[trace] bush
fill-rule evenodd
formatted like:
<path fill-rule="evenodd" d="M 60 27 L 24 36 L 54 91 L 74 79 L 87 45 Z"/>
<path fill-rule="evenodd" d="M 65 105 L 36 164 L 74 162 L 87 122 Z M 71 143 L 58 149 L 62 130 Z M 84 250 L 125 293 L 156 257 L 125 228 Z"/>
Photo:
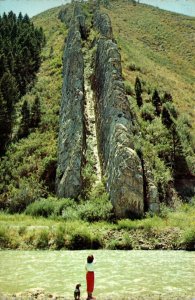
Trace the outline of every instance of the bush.
<path fill-rule="evenodd" d="M 65 235 L 64 231 L 61 226 L 60 226 L 55 233 L 55 235 L 53 240 L 54 246 L 55 244 L 55 249 L 58 250 L 65 247 Z"/>
<path fill-rule="evenodd" d="M 49 237 L 49 233 L 48 229 L 45 229 L 41 230 L 37 235 L 36 233 L 35 245 L 37 249 L 47 249 L 48 247 Z"/>
<path fill-rule="evenodd" d="M 154 108 L 152 104 L 150 103 L 146 103 L 142 106 L 141 111 L 141 117 L 146 121 L 150 121 L 150 122 L 155 119 Z"/>
<path fill-rule="evenodd" d="M 112 219 L 113 215 L 113 207 L 111 203 L 108 199 L 108 196 L 105 192 L 100 198 L 89 201 L 84 202 L 78 207 L 78 211 L 79 217 L 83 220 L 90 222 L 94 222 L 102 220 L 106 220 L 108 221 Z"/>
<path fill-rule="evenodd" d="M 91 238 L 90 233 L 84 230 L 79 230 L 75 232 L 74 232 L 71 237 L 70 242 L 70 246 L 69 246 L 71 250 L 76 250 L 91 249 L 92 247 L 92 242 Z"/>
<path fill-rule="evenodd" d="M 133 249 L 131 239 L 129 237 L 125 236 L 122 240 L 114 240 L 113 238 L 107 246 L 107 249 L 114 250 L 131 250 Z"/>
<path fill-rule="evenodd" d="M 38 182 L 33 178 L 22 178 L 19 183 L 19 187 L 15 187 L 11 185 L 9 187 L 9 193 L 8 191 L 9 196 L 8 205 L 8 209 L 10 213 L 23 212 L 29 204 L 33 202 L 42 195 L 43 191 L 42 188 L 42 184 Z"/>
<path fill-rule="evenodd" d="M 48 197 L 47 199 L 43 198 L 38 201 L 36 201 L 28 206 L 25 211 L 26 214 L 33 216 L 37 216 L 50 217 L 50 216 L 55 217 L 60 216 L 62 215 L 64 210 L 70 206 L 74 206 L 74 201 L 70 199 L 59 199 L 52 197 Z"/>
<path fill-rule="evenodd" d="M 130 83 L 126 81 L 124 82 L 126 94 L 132 96 L 134 95 L 134 93 L 133 89 L 130 84 Z"/>
<path fill-rule="evenodd" d="M 9 244 L 9 235 L 7 233 L 7 229 L 5 227 L 1 227 L 0 230 L 0 248 L 7 248 Z"/>
<path fill-rule="evenodd" d="M 195 249 L 195 228 L 189 228 L 184 232 L 182 240 L 182 244 L 186 250 L 189 250 L 194 251 Z"/>

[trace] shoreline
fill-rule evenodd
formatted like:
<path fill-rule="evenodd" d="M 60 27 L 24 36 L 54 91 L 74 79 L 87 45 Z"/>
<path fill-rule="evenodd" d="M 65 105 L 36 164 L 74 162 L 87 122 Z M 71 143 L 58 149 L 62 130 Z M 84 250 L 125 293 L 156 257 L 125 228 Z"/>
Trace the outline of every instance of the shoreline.
<path fill-rule="evenodd" d="M 0 300 L 35 300 L 33 299 L 42 300 L 55 300 L 73 300 L 75 296 L 66 296 L 60 295 L 56 293 L 49 293 L 44 290 L 45 289 L 39 288 L 33 288 L 35 289 L 30 289 L 20 293 L 6 294 L 2 294 L 0 291 Z M 135 295 L 121 296 L 109 295 L 102 297 L 103 296 L 98 297 L 98 296 L 94 298 L 97 300 L 119 300 L 117 299 L 124 300 L 193 300 L 195 299 L 195 295 L 180 295 L 166 294 L 166 295 L 158 293 L 150 293 L 152 294 L 139 295 Z M 82 294 L 80 300 L 86 300 L 86 292 Z"/>

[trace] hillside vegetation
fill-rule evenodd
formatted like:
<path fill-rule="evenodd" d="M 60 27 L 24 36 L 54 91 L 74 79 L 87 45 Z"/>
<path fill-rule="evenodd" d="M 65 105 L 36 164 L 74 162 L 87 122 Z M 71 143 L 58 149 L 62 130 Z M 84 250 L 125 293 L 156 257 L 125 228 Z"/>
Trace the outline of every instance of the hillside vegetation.
<path fill-rule="evenodd" d="M 136 75 L 140 76 L 144 85 L 145 98 L 147 99 L 154 88 L 158 88 L 160 93 L 166 91 L 172 94 L 174 102 L 178 110 L 189 118 L 192 126 L 192 135 L 195 136 L 195 101 L 194 97 L 195 83 L 195 50 L 194 46 L 195 38 L 195 22 L 194 18 L 169 12 L 147 5 L 135 3 L 132 1 L 110 1 L 109 8 L 101 8 L 111 17 L 114 34 L 121 51 L 124 78 L 131 83 L 132 90 L 133 88 Z"/>

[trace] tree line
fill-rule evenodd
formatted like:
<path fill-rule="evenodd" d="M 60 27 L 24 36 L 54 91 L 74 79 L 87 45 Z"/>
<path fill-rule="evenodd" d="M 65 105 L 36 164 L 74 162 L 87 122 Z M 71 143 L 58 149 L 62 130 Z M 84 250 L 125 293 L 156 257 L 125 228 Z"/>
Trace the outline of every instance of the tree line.
<path fill-rule="evenodd" d="M 21 12 L 17 17 L 12 11 L 7 14 L 5 12 L 0 18 L 0 141 L 0 156 L 5 152 L 6 147 L 10 140 L 15 116 L 15 105 L 18 101 L 28 90 L 32 85 L 33 81 L 40 66 L 41 60 L 41 49 L 45 43 L 45 39 L 42 28 L 35 28 L 29 17 L 25 13 L 24 17 Z"/>

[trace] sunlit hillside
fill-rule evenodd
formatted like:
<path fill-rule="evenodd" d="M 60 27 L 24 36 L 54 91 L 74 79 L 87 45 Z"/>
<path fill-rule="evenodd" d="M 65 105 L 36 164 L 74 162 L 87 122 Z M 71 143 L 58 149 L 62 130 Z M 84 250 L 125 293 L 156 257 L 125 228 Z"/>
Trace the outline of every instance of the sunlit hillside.
<path fill-rule="evenodd" d="M 161 92 L 167 91 L 171 93 L 175 104 L 181 114 L 186 114 L 190 119 L 192 126 L 192 134 L 195 136 L 195 49 L 195 18 L 180 15 L 162 10 L 143 4 L 133 4 L 133 1 L 121 1 L 112 1 L 108 8 L 102 7 L 102 10 L 111 17 L 114 34 L 120 48 L 122 57 L 123 72 L 125 80 L 131 83 L 132 89 L 134 88 L 135 76 L 140 76 L 144 85 L 145 99 L 149 98 L 151 91 L 155 86 Z"/>

